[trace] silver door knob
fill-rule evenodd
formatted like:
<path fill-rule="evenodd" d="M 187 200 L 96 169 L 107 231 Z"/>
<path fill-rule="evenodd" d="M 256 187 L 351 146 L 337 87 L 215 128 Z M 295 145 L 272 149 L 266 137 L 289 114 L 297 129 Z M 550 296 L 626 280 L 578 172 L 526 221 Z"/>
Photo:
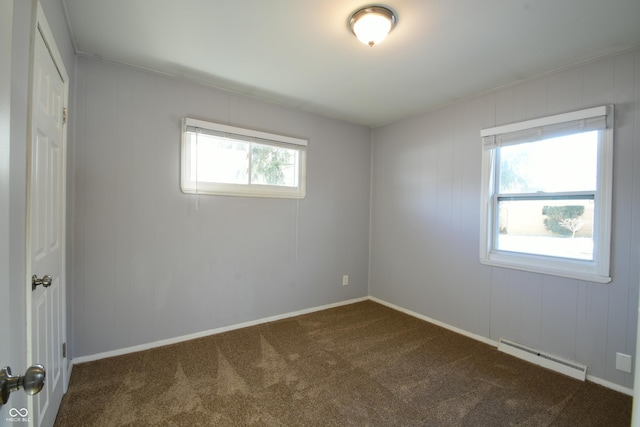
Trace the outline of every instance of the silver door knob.
<path fill-rule="evenodd" d="M 52 285 L 52 278 L 50 275 L 46 275 L 41 279 L 38 278 L 37 275 L 33 275 L 32 278 L 32 291 L 35 290 L 38 285 L 41 285 L 46 288 Z"/>
<path fill-rule="evenodd" d="M 46 373 L 44 367 L 41 365 L 34 365 L 28 368 L 24 376 L 16 375 L 12 375 L 10 367 L 5 367 L 0 370 L 0 387 L 1 395 L 0 406 L 6 404 L 9 398 L 10 393 L 23 388 L 25 392 L 30 395 L 34 395 L 41 391 L 44 385 Z"/>

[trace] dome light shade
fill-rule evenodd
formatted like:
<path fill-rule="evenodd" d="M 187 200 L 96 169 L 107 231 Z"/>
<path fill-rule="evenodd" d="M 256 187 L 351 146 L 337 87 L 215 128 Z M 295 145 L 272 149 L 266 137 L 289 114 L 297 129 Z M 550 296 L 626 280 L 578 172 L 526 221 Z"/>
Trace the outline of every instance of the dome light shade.
<path fill-rule="evenodd" d="M 383 41 L 396 24 L 397 18 L 394 12 L 387 8 L 382 6 L 371 6 L 357 10 L 352 14 L 349 20 L 349 25 L 352 31 L 361 42 L 372 47 L 377 44 Z"/>

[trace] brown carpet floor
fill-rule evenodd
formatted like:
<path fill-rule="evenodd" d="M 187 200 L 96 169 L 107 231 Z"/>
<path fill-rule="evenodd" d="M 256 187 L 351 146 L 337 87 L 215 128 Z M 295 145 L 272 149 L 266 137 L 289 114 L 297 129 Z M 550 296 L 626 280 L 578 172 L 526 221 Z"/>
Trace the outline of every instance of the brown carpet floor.
<path fill-rule="evenodd" d="M 73 370 L 69 389 L 63 400 L 55 426 L 486 426 L 630 426 L 632 398 L 590 382 L 581 382 L 530 364 L 500 352 L 492 347 L 370 301 L 367 301 L 137 353 L 76 365 Z"/>

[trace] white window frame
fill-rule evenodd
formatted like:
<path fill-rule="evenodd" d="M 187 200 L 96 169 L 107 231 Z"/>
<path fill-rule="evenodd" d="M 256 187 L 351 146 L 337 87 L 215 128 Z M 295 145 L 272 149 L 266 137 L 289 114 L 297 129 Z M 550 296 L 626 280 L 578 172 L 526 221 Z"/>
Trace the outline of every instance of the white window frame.
<path fill-rule="evenodd" d="M 482 172 L 480 242 L 480 262 L 487 265 L 515 269 L 600 283 L 610 283 L 610 258 L 613 164 L 613 105 L 607 105 L 500 126 L 482 130 L 480 134 L 482 141 Z M 597 188 L 595 195 L 594 228 L 594 259 L 586 261 L 496 250 L 496 243 L 499 230 L 499 215 L 496 184 L 495 179 L 497 171 L 496 150 L 502 146 L 535 141 L 557 136 L 587 131 L 588 130 L 601 130 L 598 152 Z"/>
<path fill-rule="evenodd" d="M 253 197 L 286 198 L 303 199 L 306 195 L 306 154 L 308 141 L 303 139 L 212 122 L 185 117 L 182 121 L 181 162 L 181 190 L 188 194 L 198 194 Z M 298 186 L 284 186 L 257 184 L 237 184 L 200 181 L 192 179 L 192 154 L 192 149 L 190 141 L 190 135 L 195 132 L 211 132 L 228 135 L 232 140 L 235 135 L 244 141 L 255 142 L 261 144 L 282 147 L 298 151 L 299 161 L 296 181 Z"/>

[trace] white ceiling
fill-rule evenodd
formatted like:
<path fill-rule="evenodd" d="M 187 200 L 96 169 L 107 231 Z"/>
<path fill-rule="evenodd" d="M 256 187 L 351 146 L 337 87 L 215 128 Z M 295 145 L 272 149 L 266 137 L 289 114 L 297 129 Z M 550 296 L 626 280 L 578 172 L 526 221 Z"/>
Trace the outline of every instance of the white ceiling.
<path fill-rule="evenodd" d="M 374 127 L 389 123 L 468 96 L 635 46 L 640 46 L 640 0 L 389 0 L 380 2 L 398 12 L 398 24 L 383 43 L 371 48 L 358 42 L 347 27 L 347 20 L 353 11 L 370 3 L 365 0 L 63 0 L 76 52 L 135 66 L 250 95 L 292 107 Z"/>

